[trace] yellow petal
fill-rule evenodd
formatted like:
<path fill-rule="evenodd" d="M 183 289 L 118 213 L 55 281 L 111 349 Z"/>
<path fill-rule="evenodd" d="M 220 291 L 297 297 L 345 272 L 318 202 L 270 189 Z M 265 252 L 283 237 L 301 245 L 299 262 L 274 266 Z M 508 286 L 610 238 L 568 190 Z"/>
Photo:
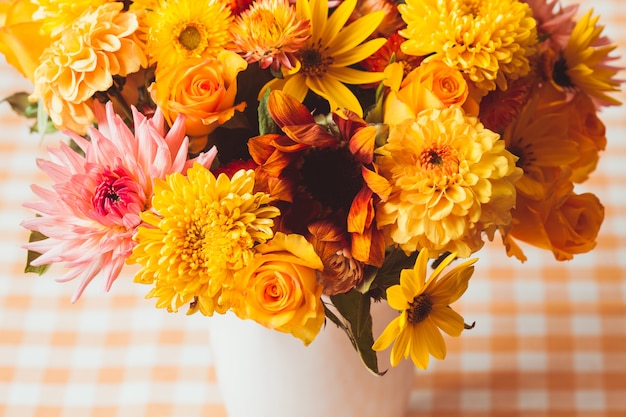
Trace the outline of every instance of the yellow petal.
<path fill-rule="evenodd" d="M 428 317 L 432 320 L 434 324 L 447 334 L 454 337 L 459 337 L 464 328 L 464 321 L 461 315 L 460 315 L 450 307 L 434 306 Z"/>
<path fill-rule="evenodd" d="M 374 343 L 372 347 L 373 350 L 378 351 L 384 350 L 388 348 L 395 339 L 400 331 L 399 323 L 399 318 L 397 317 L 392 320 L 386 327 L 381 334 Z"/>

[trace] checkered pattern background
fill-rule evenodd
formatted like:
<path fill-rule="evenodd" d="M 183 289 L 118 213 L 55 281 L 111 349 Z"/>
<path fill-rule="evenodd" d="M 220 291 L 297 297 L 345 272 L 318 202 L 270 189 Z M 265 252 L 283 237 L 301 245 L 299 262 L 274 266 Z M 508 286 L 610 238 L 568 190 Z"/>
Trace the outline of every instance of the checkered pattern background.
<path fill-rule="evenodd" d="M 557 263 L 549 253 L 528 249 L 529 260 L 524 265 L 505 257 L 501 245 L 490 245 L 480 252 L 480 259 L 466 295 L 454 307 L 477 326 L 457 339 L 448 338 L 449 356 L 444 362 L 434 361 L 428 371 L 416 373 L 409 417 L 485 416 L 626 417 L 626 255 L 626 180 L 626 108 L 607 109 L 602 116 L 608 128 L 608 146 L 598 169 L 583 189 L 595 192 L 606 206 L 606 218 L 596 250 L 566 263 Z M 29 236 L 18 223 L 31 215 L 20 203 L 33 198 L 29 184 L 46 180 L 36 169 L 35 157 L 45 155 L 44 148 L 61 138 L 55 135 L 42 139 L 28 133 L 27 123 L 13 114 L 6 102 L 0 105 L 0 416 L 9 417 L 225 417 L 210 356 L 206 317 L 177 315 L 154 309 L 152 300 L 143 300 L 148 288 L 131 283 L 131 270 L 117 281 L 110 294 L 104 294 L 95 281 L 76 305 L 68 303 L 75 284 L 58 284 L 53 279 L 61 273 L 55 266 L 43 277 L 23 273 L 25 252 L 20 246 Z M 621 46 L 621 54 L 626 56 L 626 6 L 619 0 L 596 2 L 584 0 L 580 11 L 595 7 L 607 34 Z M 18 91 L 30 91 L 31 86 L 1 60 L 0 65 L 0 98 Z"/>

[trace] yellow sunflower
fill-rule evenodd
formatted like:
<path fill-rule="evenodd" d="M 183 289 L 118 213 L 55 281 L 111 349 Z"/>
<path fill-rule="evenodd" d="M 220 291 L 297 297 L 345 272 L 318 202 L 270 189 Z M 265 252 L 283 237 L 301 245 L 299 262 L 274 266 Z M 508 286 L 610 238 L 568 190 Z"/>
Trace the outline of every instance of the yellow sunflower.
<path fill-rule="evenodd" d="M 583 92 L 604 105 L 618 105 L 622 103 L 606 93 L 619 91 L 620 82 L 614 78 L 619 69 L 607 63 L 612 59 L 609 55 L 618 45 L 608 43 L 606 37 L 601 37 L 603 26 L 597 26 L 598 16 L 592 17 L 593 9 L 587 12 L 577 23 L 573 30 L 566 46 L 554 63 L 552 78 L 554 83 L 561 89 L 573 89 Z"/>
<path fill-rule="evenodd" d="M 468 286 L 468 282 L 474 270 L 473 264 L 479 259 L 470 259 L 457 266 L 442 277 L 441 273 L 457 256 L 453 253 L 446 257 L 433 272 L 428 280 L 426 280 L 429 256 L 428 250 L 421 250 L 413 269 L 405 269 L 401 271 L 400 284 L 389 287 L 386 292 L 389 305 L 401 314 L 391 322 L 371 347 L 377 351 L 384 350 L 394 343 L 391 352 L 391 366 L 397 366 L 402 358 L 410 357 L 417 368 L 424 369 L 428 367 L 430 354 L 441 361 L 446 355 L 446 347 L 440 329 L 451 336 L 458 337 L 465 328 L 464 319 L 449 306 L 463 295 Z"/>
<path fill-rule="evenodd" d="M 507 87 L 507 80 L 517 79 L 529 73 L 530 69 L 528 57 L 534 53 L 537 42 L 536 23 L 532 16 L 532 12 L 528 4 L 517 0 L 409 0 L 397 7 L 408 27 L 399 34 L 409 39 L 402 44 L 402 50 L 408 54 L 420 56 L 430 55 L 427 60 L 441 60 L 450 66 L 463 72 L 485 93 L 498 87 L 504 91 Z"/>
<path fill-rule="evenodd" d="M 137 244 L 127 262 L 142 264 L 135 278 L 135 282 L 155 285 L 146 297 L 158 298 L 157 307 L 175 311 L 183 305 L 190 304 L 192 313 L 198 310 L 203 314 L 211 316 L 214 312 L 225 313 L 230 307 L 230 296 L 234 285 L 233 274 L 247 265 L 254 256 L 253 246 L 272 238 L 273 218 L 279 215 L 279 209 L 268 205 L 271 197 L 264 193 L 254 193 L 255 176 L 252 170 L 240 170 L 230 178 L 225 174 L 220 174 L 217 178 L 207 169 L 197 163 L 187 171 L 187 176 L 177 173 L 168 176 L 166 181 L 155 180 L 153 211 L 142 212 L 142 220 L 146 223 L 146 227 L 140 227 L 135 237 Z"/>
<path fill-rule="evenodd" d="M 230 9 L 225 3 L 218 0 L 205 1 L 187 0 L 174 1 L 170 0 L 160 0 L 157 6 L 147 14 L 145 21 L 147 35 L 147 50 L 151 58 L 150 64 L 158 63 L 158 66 L 170 66 L 189 58 L 205 58 L 214 57 L 222 50 L 229 46 L 231 42 L 229 27 L 233 19 Z"/>
<path fill-rule="evenodd" d="M 348 67 L 370 56 L 387 42 L 383 37 L 364 42 L 376 29 L 384 18 L 384 13 L 379 11 L 360 18 L 346 27 L 345 25 L 355 8 L 357 0 L 345 0 L 328 17 L 328 2 L 324 0 L 297 0 L 296 5 L 297 17 L 311 21 L 311 36 L 295 54 L 297 62 L 292 70 L 283 69 L 283 78 L 276 78 L 267 83 L 261 91 L 261 96 L 268 87 L 273 90 L 281 90 L 302 102 L 310 90 L 329 102 L 331 112 L 340 108 L 347 108 L 362 117 L 363 111 L 360 102 L 345 84 L 359 85 L 382 81 L 383 74 L 379 72 L 366 72 Z"/>

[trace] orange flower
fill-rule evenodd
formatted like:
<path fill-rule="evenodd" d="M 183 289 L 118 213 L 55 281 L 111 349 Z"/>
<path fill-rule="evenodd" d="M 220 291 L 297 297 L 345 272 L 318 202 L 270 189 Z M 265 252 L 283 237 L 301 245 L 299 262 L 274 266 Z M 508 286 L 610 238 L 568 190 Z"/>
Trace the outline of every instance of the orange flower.
<path fill-rule="evenodd" d="M 345 119 L 334 113 L 332 128 L 317 124 L 308 109 L 293 97 L 277 89 L 271 93 L 268 102 L 268 107 L 272 117 L 285 135 L 265 135 L 249 139 L 248 146 L 252 157 L 259 166 L 256 177 L 264 179 L 265 191 L 274 197 L 290 203 L 289 209 L 281 209 L 283 227 L 305 235 L 308 231 L 302 228 L 303 224 L 327 218 L 332 214 L 346 220 L 343 227 L 350 233 L 350 252 L 355 259 L 368 264 L 381 266 L 384 256 L 384 237 L 375 225 L 374 212 L 374 198 L 385 193 L 388 186 L 386 180 L 377 174 L 373 161 L 374 144 L 377 131 L 375 126 L 369 126 L 353 112 L 344 110 Z M 337 135 L 331 134 L 328 130 L 333 130 Z"/>
<path fill-rule="evenodd" d="M 318 274 L 318 281 L 324 288 L 324 294 L 330 296 L 348 292 L 362 282 L 363 276 L 363 264 L 352 257 L 349 249 L 349 235 L 344 231 L 342 231 L 340 226 L 329 220 L 321 220 L 309 225 L 308 230 L 310 232 L 307 238 L 313 245 L 316 251 L 322 259 L 324 266 L 324 270 Z"/>
<path fill-rule="evenodd" d="M 236 53 L 229 51 L 223 51 L 218 54 L 216 59 L 207 60 L 200 58 L 185 60 L 174 66 L 162 68 L 156 72 L 156 79 L 152 91 L 153 97 L 158 106 L 162 108 L 167 121 L 171 125 L 178 115 L 182 114 L 186 116 L 186 131 L 189 136 L 196 137 L 206 136 L 219 126 L 233 117 L 235 111 L 243 111 L 246 105 L 245 101 L 234 106 L 237 89 L 237 74 L 247 68 L 247 62 Z M 200 152 L 206 143 L 206 138 L 199 140 L 192 141 L 190 149 L 192 153 Z"/>
<path fill-rule="evenodd" d="M 605 149 L 607 141 L 605 133 L 606 131 L 605 126 L 598 117 L 596 108 L 591 98 L 584 94 L 577 94 L 565 105 L 563 110 L 569 115 L 568 119 L 569 123 L 567 134 L 577 142 L 579 151 L 578 152 L 579 159 L 574 162 L 571 166 L 573 170 L 571 178 L 575 183 L 581 183 L 587 179 L 590 173 L 594 171 L 597 165 L 599 158 L 599 153 Z"/>
<path fill-rule="evenodd" d="M 39 8 L 28 0 L 11 0 L 13 1 L 0 3 L 0 51 L 6 58 L 7 62 L 18 70 L 24 76 L 32 82 L 35 70 L 39 64 L 39 57 L 43 51 L 50 43 L 49 37 L 40 34 L 42 21 L 33 21 L 32 15 Z"/>
<path fill-rule="evenodd" d="M 514 255 L 520 259 L 525 260 L 522 250 L 514 243 L 513 238 L 523 241 L 539 248 L 551 250 L 558 261 L 573 259 L 573 255 L 588 252 L 595 247 L 598 233 L 604 218 L 604 208 L 597 197 L 590 193 L 577 194 L 573 192 L 573 183 L 564 177 L 556 184 L 549 197 L 543 200 L 532 200 L 520 195 L 513 213 L 512 227 L 509 233 L 505 234 L 504 241 L 507 246 L 507 254 Z"/>
<path fill-rule="evenodd" d="M 138 25 L 137 16 L 132 12 L 124 12 L 122 2 L 105 3 L 96 9 L 89 9 L 53 42 L 42 54 L 41 61 L 34 74 L 35 87 L 32 99 L 41 99 L 52 121 L 57 127 L 74 131 L 79 134 L 85 134 L 94 117 L 91 104 L 94 93 L 107 91 L 113 84 L 113 76 L 118 75 L 123 77 L 135 72 L 147 65 L 147 60 L 134 35 Z"/>
<path fill-rule="evenodd" d="M 316 272 L 323 269 L 323 264 L 311 245 L 302 235 L 286 235 L 279 232 L 268 243 L 255 246 L 257 255 L 246 267 L 236 273 L 235 278 L 241 289 L 241 294 L 233 296 L 238 298 L 234 303 L 232 309 L 241 319 L 251 319 L 270 329 L 292 334 L 303 341 L 305 345 L 310 344 L 319 332 L 325 318 L 324 308 L 321 298 L 323 286 L 316 284 Z"/>
<path fill-rule="evenodd" d="M 407 119 L 415 119 L 420 111 L 429 108 L 443 109 L 454 105 L 460 106 L 464 104 L 469 94 L 468 85 L 460 71 L 452 68 L 440 61 L 423 62 L 405 77 L 401 78 L 402 73 L 397 63 L 391 65 L 384 71 L 387 78 L 385 82 L 391 89 L 385 104 L 385 122 L 391 125 L 396 125 Z"/>

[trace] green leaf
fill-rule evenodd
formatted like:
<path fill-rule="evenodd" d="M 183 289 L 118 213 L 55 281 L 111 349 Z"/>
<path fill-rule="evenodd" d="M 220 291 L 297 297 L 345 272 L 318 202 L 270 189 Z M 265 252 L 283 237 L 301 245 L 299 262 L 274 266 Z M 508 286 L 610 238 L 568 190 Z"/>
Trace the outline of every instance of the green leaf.
<path fill-rule="evenodd" d="M 9 103 L 13 110 L 18 114 L 24 117 L 29 118 L 33 118 L 37 117 L 38 104 L 30 101 L 29 96 L 26 92 L 19 92 L 11 95 L 7 97 L 3 100 Z"/>
<path fill-rule="evenodd" d="M 27 254 L 27 261 L 26 266 L 24 270 L 25 273 L 31 272 L 36 274 L 41 275 L 47 271 L 50 266 L 49 264 L 42 265 L 38 266 L 33 266 L 32 263 L 35 259 L 42 255 L 40 253 L 29 250 Z M 32 231 L 29 237 L 29 243 L 43 240 L 48 238 L 39 232 Z"/>
<path fill-rule="evenodd" d="M 269 112 L 267 103 L 269 98 L 270 92 L 269 87 L 265 92 L 260 101 L 258 107 L 258 115 L 259 131 L 260 135 L 276 133 L 280 133 L 280 128 L 276 124 L 272 118 Z"/>
<path fill-rule="evenodd" d="M 376 272 L 376 276 L 369 286 L 368 291 L 375 288 L 380 289 L 384 295 L 387 288 L 393 285 L 399 284 L 400 273 L 404 269 L 412 269 L 418 256 L 418 251 L 414 252 L 407 256 L 402 249 L 392 247 L 387 250 L 383 264 L 380 269 Z"/>
<path fill-rule="evenodd" d="M 371 348 L 374 342 L 372 328 L 372 319 L 370 313 L 370 306 L 371 300 L 369 295 L 360 293 L 357 291 L 353 290 L 347 293 L 335 295 L 330 297 L 334 306 L 338 312 L 346 321 L 339 326 L 345 331 L 365 366 L 375 375 L 383 375 L 386 371 L 381 373 L 378 369 L 378 364 L 376 352 Z M 331 320 L 335 321 L 331 315 Z M 335 319 L 339 320 L 336 316 Z"/>
<path fill-rule="evenodd" d="M 48 127 L 48 123 L 50 119 L 44 108 L 43 101 L 41 98 L 38 103 L 37 112 L 37 118 L 36 131 L 40 134 L 40 138 L 43 139 Z"/>
<path fill-rule="evenodd" d="M 45 128 L 43 133 L 45 134 L 52 133 L 56 132 L 58 130 L 54 125 L 51 120 L 51 119 L 48 118 L 46 122 Z M 39 123 L 35 123 L 30 129 L 30 133 L 40 133 L 39 130 L 40 128 Z"/>

